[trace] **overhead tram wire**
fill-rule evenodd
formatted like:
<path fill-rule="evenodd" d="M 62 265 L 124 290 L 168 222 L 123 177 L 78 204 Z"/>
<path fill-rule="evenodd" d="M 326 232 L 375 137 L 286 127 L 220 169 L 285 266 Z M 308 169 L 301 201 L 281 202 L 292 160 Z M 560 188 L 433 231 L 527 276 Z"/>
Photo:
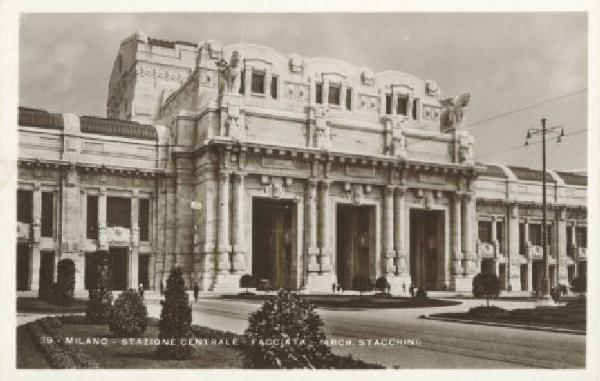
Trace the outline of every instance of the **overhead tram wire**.
<path fill-rule="evenodd" d="M 526 148 L 526 146 L 522 144 L 506 149 L 493 152 L 490 152 L 483 155 L 476 155 L 474 159 L 478 159 L 504 153 L 516 151 L 517 150 Z M 575 130 L 565 134 L 564 136 L 571 136 L 579 134 L 584 132 L 588 130 L 588 128 L 584 128 L 584 129 Z M 529 143 L 529 147 L 530 146 L 541 144 L 541 141 L 535 141 L 537 142 Z"/>
<path fill-rule="evenodd" d="M 475 126 L 483 124 L 523 111 L 537 107 L 579 94 L 583 93 L 588 91 L 588 88 L 584 88 L 552 98 L 542 101 L 526 106 L 510 110 L 496 115 L 488 118 L 482 119 L 472 123 L 466 125 L 461 129 L 470 129 Z M 434 140 L 438 137 L 434 136 L 424 137 L 418 140 L 411 143 L 409 142 L 405 145 L 408 147 L 421 143 L 428 141 Z M 454 142 L 454 138 L 450 141 Z M 455 132 L 452 129 L 451 132 Z"/>

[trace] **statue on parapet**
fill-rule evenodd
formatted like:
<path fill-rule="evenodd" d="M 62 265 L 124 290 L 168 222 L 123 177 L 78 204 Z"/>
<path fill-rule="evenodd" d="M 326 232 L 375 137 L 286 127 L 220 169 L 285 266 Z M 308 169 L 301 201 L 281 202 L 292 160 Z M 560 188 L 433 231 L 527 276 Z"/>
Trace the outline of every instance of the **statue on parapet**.
<path fill-rule="evenodd" d="M 229 63 L 223 58 L 216 62 L 219 73 L 219 94 L 228 93 L 239 94 L 241 85 L 241 74 L 242 68 L 240 55 L 237 51 L 233 51 Z"/>
<path fill-rule="evenodd" d="M 440 119 L 441 131 L 445 133 L 454 131 L 460 128 L 463 118 L 465 112 L 470 100 L 470 93 L 463 93 L 457 97 L 451 97 L 440 101 L 443 108 Z"/>

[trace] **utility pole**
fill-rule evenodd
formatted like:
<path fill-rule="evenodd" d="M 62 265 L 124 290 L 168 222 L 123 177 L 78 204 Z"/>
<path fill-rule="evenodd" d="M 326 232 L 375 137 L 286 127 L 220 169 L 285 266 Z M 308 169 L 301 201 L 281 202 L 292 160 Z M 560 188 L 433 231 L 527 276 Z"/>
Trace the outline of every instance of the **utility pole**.
<path fill-rule="evenodd" d="M 542 298 L 545 299 L 549 298 L 550 294 L 549 267 L 547 241 L 547 205 L 546 182 L 546 178 L 547 174 L 546 169 L 546 133 L 554 133 L 558 135 L 556 143 L 561 144 L 561 138 L 564 137 L 564 131 L 563 126 L 560 125 L 546 128 L 546 118 L 541 119 L 542 129 L 536 129 L 532 128 L 528 129 L 525 145 L 528 146 L 529 142 L 533 135 L 542 135 L 542 206 L 543 210 L 542 219 L 542 245 L 543 267 L 542 292 Z M 558 271 L 559 263 L 557 254 L 556 263 L 556 267 Z M 558 278 L 556 280 L 558 283 Z"/>

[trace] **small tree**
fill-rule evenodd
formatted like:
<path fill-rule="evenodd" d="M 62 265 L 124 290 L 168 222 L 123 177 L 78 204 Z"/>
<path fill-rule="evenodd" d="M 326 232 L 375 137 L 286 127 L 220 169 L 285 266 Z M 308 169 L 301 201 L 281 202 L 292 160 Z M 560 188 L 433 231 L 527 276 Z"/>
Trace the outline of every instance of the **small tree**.
<path fill-rule="evenodd" d="M 178 267 L 173 269 L 167 281 L 167 285 L 159 323 L 159 338 L 161 342 L 157 349 L 157 354 L 160 359 L 171 359 L 178 360 L 190 358 L 193 348 L 191 345 L 182 345 L 181 340 L 191 338 L 191 324 L 192 316 L 190 304 L 188 302 L 188 295 L 185 290 L 185 286 L 181 268 Z M 162 345 L 162 339 L 169 340 L 174 339 L 176 345 Z"/>
<path fill-rule="evenodd" d="M 386 277 L 384 276 L 382 276 L 378 278 L 375 283 L 375 289 L 381 292 L 382 293 L 387 293 L 387 291 L 390 285 Z"/>
<path fill-rule="evenodd" d="M 371 279 L 367 277 L 360 275 L 356 275 L 353 279 L 352 285 L 354 290 L 359 291 L 359 292 L 362 297 L 362 293 L 367 291 L 371 291 L 373 289 L 373 285 Z"/>
<path fill-rule="evenodd" d="M 61 259 L 57 265 L 57 282 L 54 288 L 54 293 L 52 302 L 56 304 L 70 304 L 73 300 L 75 281 L 75 266 L 72 260 L 68 259 Z"/>
<path fill-rule="evenodd" d="M 107 251 L 102 251 L 96 254 L 99 256 L 96 268 L 96 282 L 89 290 L 89 299 L 87 305 L 87 309 L 86 313 L 87 319 L 94 323 L 106 323 L 109 315 L 112 302 L 111 277 L 109 265 L 108 255 Z"/>
<path fill-rule="evenodd" d="M 249 293 L 248 288 L 253 287 L 254 287 L 254 280 L 252 276 L 248 274 L 244 274 L 240 279 L 240 288 L 244 288 L 246 289 L 246 293 Z"/>
<path fill-rule="evenodd" d="M 325 343 L 326 337 L 322 330 L 323 322 L 319 316 L 314 310 L 314 306 L 304 299 L 286 290 L 281 289 L 274 300 L 265 301 L 262 306 L 249 316 L 249 325 L 245 332 L 244 349 L 246 366 L 250 368 L 268 369 L 277 368 L 281 369 L 300 368 L 326 368 L 330 367 L 332 357 L 331 350 Z"/>
<path fill-rule="evenodd" d="M 489 299 L 491 298 L 498 297 L 500 292 L 500 282 L 498 277 L 493 273 L 487 272 L 483 272 L 476 275 L 473 279 L 472 286 L 473 284 L 473 294 L 476 298 L 480 298 L 485 297 L 487 302 L 487 306 L 489 309 Z"/>
<path fill-rule="evenodd" d="M 139 292 L 133 289 L 129 289 L 119 295 L 111 309 L 108 321 L 110 331 L 119 336 L 132 337 L 141 334 L 145 329 L 147 325 L 147 309 Z"/>

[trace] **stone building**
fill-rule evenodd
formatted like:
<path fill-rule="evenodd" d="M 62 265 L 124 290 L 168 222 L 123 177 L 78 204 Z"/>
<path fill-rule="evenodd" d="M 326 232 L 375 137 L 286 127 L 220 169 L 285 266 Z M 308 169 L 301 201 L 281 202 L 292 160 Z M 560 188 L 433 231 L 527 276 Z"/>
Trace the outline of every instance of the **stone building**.
<path fill-rule="evenodd" d="M 77 291 L 92 285 L 97 251 L 109 251 L 115 290 L 143 285 L 155 290 L 175 266 L 182 266 L 188 286 L 197 282 L 202 290 L 238 291 L 240 276 L 250 273 L 255 280 L 268 279 L 272 286 L 311 291 L 328 291 L 334 282 L 351 290 L 354 277 L 387 277 L 394 293 L 411 283 L 437 290 L 471 291 L 471 278 L 481 270 L 498 273 L 504 289 L 533 290 L 541 282 L 541 170 L 474 162 L 474 139 L 461 125 L 470 96 L 443 97 L 437 83 L 397 71 L 374 72 L 333 58 L 307 58 L 251 44 L 224 45 L 212 40 L 194 43 L 153 39 L 140 32 L 122 41 L 110 77 L 106 118 L 53 113 L 24 107 L 19 109 L 17 285 L 20 290 L 45 288 L 56 278 L 56 261 L 67 258 L 75 262 Z M 568 172 L 547 171 L 551 282 L 566 284 L 586 269 L 586 177 Z"/>

